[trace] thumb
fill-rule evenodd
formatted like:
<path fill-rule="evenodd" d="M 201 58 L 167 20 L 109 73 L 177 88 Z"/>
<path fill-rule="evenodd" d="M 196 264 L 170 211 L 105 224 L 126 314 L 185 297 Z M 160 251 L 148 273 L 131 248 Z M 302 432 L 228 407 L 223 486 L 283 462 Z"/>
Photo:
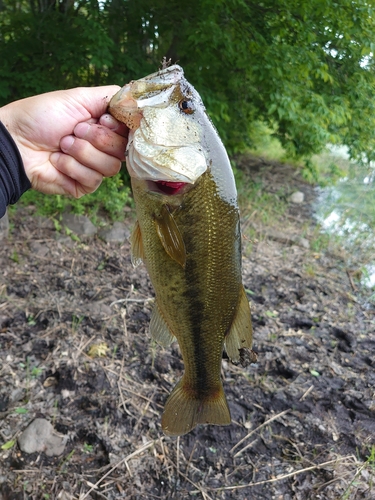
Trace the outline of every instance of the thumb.
<path fill-rule="evenodd" d="M 116 85 L 107 85 L 109 86 L 91 87 L 83 87 L 76 89 L 67 90 L 67 92 L 71 92 L 75 101 L 83 106 L 90 114 L 93 118 L 98 118 L 106 112 L 109 102 L 113 95 L 119 91 L 120 87 Z"/>

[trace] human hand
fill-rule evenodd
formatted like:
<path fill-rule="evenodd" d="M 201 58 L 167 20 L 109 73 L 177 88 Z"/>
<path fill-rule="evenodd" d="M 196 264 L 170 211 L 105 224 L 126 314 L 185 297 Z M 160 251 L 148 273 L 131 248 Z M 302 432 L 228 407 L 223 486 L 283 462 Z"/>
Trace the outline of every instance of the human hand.
<path fill-rule="evenodd" d="M 110 115 L 105 113 L 110 98 L 120 89 L 117 85 L 88 88 L 78 88 L 47 93 L 13 102 L 0 109 L 0 119 L 11 134 L 21 154 L 26 174 L 33 188 L 47 194 L 66 194 L 78 198 L 97 189 L 103 178 L 115 175 L 120 169 L 125 153 L 128 131 L 127 127 L 116 120 Z"/>

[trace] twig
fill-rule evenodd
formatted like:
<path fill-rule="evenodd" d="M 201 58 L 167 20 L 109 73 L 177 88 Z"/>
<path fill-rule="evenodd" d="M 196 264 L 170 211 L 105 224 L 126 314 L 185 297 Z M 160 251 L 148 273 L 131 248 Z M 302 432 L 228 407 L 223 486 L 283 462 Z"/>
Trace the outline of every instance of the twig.
<path fill-rule="evenodd" d="M 136 299 L 126 298 L 117 300 L 111 303 L 109 307 L 111 307 L 114 305 L 122 303 L 126 303 L 130 302 L 135 303 L 145 303 L 154 301 L 154 298 L 150 297 L 149 298 L 141 299 Z"/>
<path fill-rule="evenodd" d="M 349 270 L 347 269 L 346 268 L 346 273 L 348 277 L 350 283 L 351 289 L 352 287 L 353 292 L 357 292 L 357 289 L 354 283 L 351 275 Z"/>
<path fill-rule="evenodd" d="M 180 470 L 176 469 L 177 473 L 181 476 L 187 481 L 193 485 L 198 490 L 193 492 L 195 493 L 201 493 L 202 496 L 204 500 L 213 500 L 207 493 L 204 489 L 194 482 L 188 477 L 183 473 Z M 169 462 L 171 462 L 171 463 L 174 467 L 175 465 L 172 460 L 168 457 L 166 457 Z M 190 493 L 194 493 L 192 492 L 190 492 Z"/>
<path fill-rule="evenodd" d="M 133 429 L 133 432 L 136 433 L 138 429 L 140 424 L 146 413 L 149 409 L 150 403 L 156 391 L 155 389 L 149 401 L 147 401 L 145 406 L 141 413 L 141 414 L 138 420 Z M 155 413 L 157 412 L 152 412 Z M 139 411 L 139 408 L 138 409 Z"/>
<path fill-rule="evenodd" d="M 165 464 L 168 460 L 168 459 L 164 446 L 162 438 L 160 439 L 160 443 Z M 172 482 L 172 478 L 169 470 L 169 466 L 167 464 L 166 468 L 169 480 L 169 484 L 170 483 Z"/>
<path fill-rule="evenodd" d="M 128 461 L 146 450 L 155 444 L 156 440 L 151 440 L 153 441 L 149 441 L 139 448 L 139 449 L 128 455 L 122 459 L 115 465 L 100 479 L 91 487 L 89 491 L 85 493 L 85 494 L 81 499 L 81 500 L 85 500 L 92 491 L 97 488 L 102 481 L 121 465 L 124 463 L 127 465 L 127 461 Z M 159 438 L 158 441 L 159 441 L 163 438 Z"/>
<path fill-rule="evenodd" d="M 303 401 L 312 390 L 313 390 L 314 386 L 315 385 L 311 385 L 305 392 L 301 397 L 299 400 L 299 401 Z"/>
<path fill-rule="evenodd" d="M 273 421 L 283 416 L 291 410 L 289 409 L 288 409 L 284 411 L 276 415 L 275 415 L 266 421 L 255 429 L 251 431 L 234 446 L 229 452 L 231 453 L 252 435 L 263 427 L 267 425 Z M 234 457 L 235 457 L 241 454 L 248 446 L 245 446 L 245 447 L 234 455 Z"/>
<path fill-rule="evenodd" d="M 243 485 L 228 486 L 224 487 L 212 488 L 206 488 L 210 491 L 225 491 L 240 489 L 248 488 L 262 485 L 272 483 L 283 480 L 308 471 L 313 470 L 319 469 L 328 465 L 346 460 L 346 459 L 355 458 L 353 455 L 349 455 L 340 459 L 336 459 L 328 461 L 323 463 L 308 467 L 274 478 L 267 480 L 259 481 L 254 483 L 250 483 Z M 190 494 L 201 492 L 198 487 L 197 491 L 191 491 Z"/>
<path fill-rule="evenodd" d="M 180 458 L 180 436 L 177 437 L 176 448 L 176 466 L 177 474 L 179 474 L 180 470 L 179 462 Z"/>
<path fill-rule="evenodd" d="M 192 450 L 188 459 L 185 471 L 186 476 L 187 475 L 189 467 L 190 467 L 191 461 L 192 461 L 195 450 L 197 444 L 197 440 L 195 440 L 193 445 Z"/>
<path fill-rule="evenodd" d="M 118 388 L 121 401 L 122 402 L 118 405 L 119 409 L 122 405 L 124 411 L 129 415 L 132 417 L 134 417 L 131 412 L 127 409 L 126 404 L 126 402 L 123 395 L 120 381 L 118 381 Z"/>
<path fill-rule="evenodd" d="M 80 344 L 76 353 L 74 355 L 73 353 L 73 358 L 75 358 L 77 360 L 87 346 L 94 340 L 97 335 L 98 334 L 94 334 L 94 335 L 82 345 L 83 339 L 81 339 Z M 89 358 L 90 358 L 90 356 L 86 356 Z"/>

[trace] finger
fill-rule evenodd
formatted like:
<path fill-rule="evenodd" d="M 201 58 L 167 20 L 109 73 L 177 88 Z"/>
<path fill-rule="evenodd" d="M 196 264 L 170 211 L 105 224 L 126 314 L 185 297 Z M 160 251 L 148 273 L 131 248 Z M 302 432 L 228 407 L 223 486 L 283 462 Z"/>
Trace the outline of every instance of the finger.
<path fill-rule="evenodd" d="M 46 194 L 62 194 L 67 195 L 69 194 L 74 195 L 75 189 L 72 188 L 76 182 L 55 168 L 51 168 L 48 164 L 43 164 L 29 168 L 27 173 L 33 189 Z M 62 153 L 54 153 L 50 156 L 55 158 L 57 162 L 58 156 Z"/>
<path fill-rule="evenodd" d="M 50 162 L 58 171 L 69 179 L 75 182 L 65 183 L 65 189 L 73 196 L 77 198 L 85 194 L 94 192 L 101 184 L 103 177 L 99 172 L 88 167 L 78 162 L 76 159 L 69 155 L 62 153 L 53 153 L 50 157 Z"/>
<path fill-rule="evenodd" d="M 75 136 L 81 139 L 84 139 L 93 145 L 96 149 L 113 156 L 123 161 L 125 160 L 125 153 L 127 142 L 127 138 L 104 126 L 95 124 L 90 124 L 87 122 L 77 124 L 74 130 Z"/>
<path fill-rule="evenodd" d="M 119 121 L 111 115 L 107 113 L 106 113 L 100 117 L 99 122 L 102 125 L 114 131 L 120 135 L 123 135 L 124 137 L 128 137 L 129 129 L 127 126 Z"/>
<path fill-rule="evenodd" d="M 117 156 L 114 156 L 98 149 L 87 140 L 81 139 L 74 136 L 66 136 L 60 140 L 60 147 L 63 152 L 75 159 L 78 164 L 93 170 L 105 177 L 110 177 L 118 173 L 121 167 L 121 159 L 124 155 L 124 148 L 121 149 L 121 142 L 116 145 L 111 144 L 104 146 L 101 141 L 101 148 L 110 150 L 112 152 L 117 151 Z M 80 180 L 76 177 L 72 177 L 82 183 L 83 179 Z M 122 136 L 116 136 L 120 138 Z"/>
<path fill-rule="evenodd" d="M 84 107 L 89 112 L 91 116 L 99 118 L 104 112 L 105 114 L 109 102 L 112 97 L 120 88 L 118 85 L 110 85 L 109 86 L 91 87 L 83 87 L 76 89 L 67 90 L 66 92 L 71 94 L 73 99 Z"/>

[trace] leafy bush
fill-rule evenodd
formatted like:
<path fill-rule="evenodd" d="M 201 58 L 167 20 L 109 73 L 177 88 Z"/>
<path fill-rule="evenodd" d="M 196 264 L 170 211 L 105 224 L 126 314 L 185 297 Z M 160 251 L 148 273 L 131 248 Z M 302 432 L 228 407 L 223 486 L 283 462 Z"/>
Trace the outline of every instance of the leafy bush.
<path fill-rule="evenodd" d="M 70 198 L 59 195 L 46 195 L 33 190 L 28 191 L 21 197 L 21 203 L 35 206 L 37 211 L 40 215 L 56 217 L 65 211 L 71 211 L 77 214 L 86 214 L 94 219 L 100 210 L 104 210 L 111 220 L 117 220 L 124 217 L 124 207 L 132 204 L 131 192 L 129 186 L 124 185 L 123 176 L 118 175 L 110 178 L 105 178 L 98 190 L 91 194 L 86 195 L 79 199 Z"/>
<path fill-rule="evenodd" d="M 240 152 L 255 146 L 252 140 L 256 123 L 263 123 L 280 142 L 289 157 L 306 158 L 323 150 L 326 144 L 347 144 L 352 158 L 375 159 L 375 108 L 374 91 L 375 3 L 362 0 L 323 1 L 267 0 L 260 2 L 246 2 L 242 0 L 192 0 L 188 3 L 175 0 L 111 0 L 103 1 L 81 0 L 52 0 L 36 2 L 32 0 L 10 0 L 1 4 L 0 33 L 0 105 L 12 100 L 51 90 L 82 85 L 122 84 L 157 70 L 164 55 L 183 66 L 187 78 L 198 90 L 229 152 Z M 307 163 L 307 175 L 314 178 L 315 172 Z M 82 207 L 86 202 L 78 202 L 77 207 Z"/>

